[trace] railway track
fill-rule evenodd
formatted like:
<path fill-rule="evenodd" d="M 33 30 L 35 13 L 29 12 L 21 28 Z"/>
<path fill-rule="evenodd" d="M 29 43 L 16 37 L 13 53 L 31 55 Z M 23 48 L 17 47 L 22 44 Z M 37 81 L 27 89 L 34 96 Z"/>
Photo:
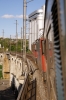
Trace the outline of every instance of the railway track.
<path fill-rule="evenodd" d="M 53 75 L 54 77 L 53 73 L 54 75 L 54 71 L 53 69 L 51 73 L 52 73 L 50 76 L 51 89 L 51 91 L 50 98 L 54 100 L 57 100 L 56 95 L 56 93 L 54 85 L 54 81 L 53 78 L 54 80 Z M 44 81 L 45 93 L 46 98 L 49 98 L 48 91 L 47 79 L 45 83 Z M 32 55 L 27 55 L 27 58 L 31 60 L 30 62 L 30 63 L 32 67 L 31 61 L 37 66 L 35 67 L 38 67 L 35 63 L 35 61 Z M 33 70 L 35 70 L 34 68 Z M 37 69 L 38 69 L 39 68 L 37 68 Z"/>
<path fill-rule="evenodd" d="M 33 73 L 37 70 L 39 69 L 38 66 L 35 64 L 35 60 L 34 58 L 33 55 L 28 54 L 26 56 L 27 57 L 27 63 L 29 67 L 29 69 L 32 69 Z M 45 89 L 45 96 L 46 96 L 46 98 L 48 98 L 48 86 L 47 86 L 47 81 L 45 83 L 43 82 L 43 84 L 45 88 L 44 88 Z M 54 85 L 53 85 L 53 80 L 52 80 L 52 77 L 50 76 L 51 87 L 53 88 L 51 89 L 53 94 L 54 93 L 54 97 L 56 98 L 56 94 L 55 93 L 54 87 L 53 87 Z M 21 54 L 18 53 L 17 55 L 18 58 L 22 58 L 23 59 L 22 57 Z M 36 68 L 33 68 L 33 65 L 32 64 L 33 63 L 36 66 Z M 16 56 L 16 54 L 12 54 L 13 56 Z M 28 62 L 28 59 L 29 59 L 29 62 Z M 55 100 L 54 98 L 53 100 Z M 33 62 L 31 63 L 31 62 Z M 39 71 L 40 71 L 40 70 Z M 30 72 L 30 71 L 29 71 Z M 41 73 L 41 72 L 40 73 Z M 42 75 L 41 75 L 42 76 Z M 48 99 L 47 100 L 48 100 Z"/>
<path fill-rule="evenodd" d="M 37 64 L 35 64 L 35 59 L 34 58 L 33 55 L 27 54 L 26 57 L 27 57 L 27 59 L 29 59 L 30 61 L 27 60 L 28 65 L 30 67 L 31 65 L 32 71 L 34 72 L 35 70 L 38 69 L 38 67 Z M 47 84 L 46 83 L 44 83 L 44 87 L 45 87 L 45 95 L 46 95 L 46 97 L 48 97 L 48 93 L 47 93 Z M 20 53 L 17 54 L 17 57 L 22 58 L 23 59 L 21 56 L 21 54 Z M 32 63 L 37 67 L 34 70 Z M 13 56 L 16 56 L 16 54 L 13 54 L 11 53 Z M 31 62 L 33 62 L 31 63 Z M 31 69 L 29 68 L 29 69 Z"/>

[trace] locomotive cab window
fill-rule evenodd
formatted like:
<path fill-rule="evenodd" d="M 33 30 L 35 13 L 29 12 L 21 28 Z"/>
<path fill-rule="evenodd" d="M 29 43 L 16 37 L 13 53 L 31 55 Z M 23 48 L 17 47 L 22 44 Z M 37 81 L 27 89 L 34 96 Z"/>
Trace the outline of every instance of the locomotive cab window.
<path fill-rule="evenodd" d="M 46 53 L 45 52 L 44 47 L 44 40 L 41 41 L 42 47 L 42 54 Z"/>

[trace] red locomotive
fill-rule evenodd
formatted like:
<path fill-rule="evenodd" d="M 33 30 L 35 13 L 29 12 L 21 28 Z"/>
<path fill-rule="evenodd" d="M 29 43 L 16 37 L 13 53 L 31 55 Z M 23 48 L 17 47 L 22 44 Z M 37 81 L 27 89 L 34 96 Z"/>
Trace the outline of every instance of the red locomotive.
<path fill-rule="evenodd" d="M 47 67 L 46 60 L 46 56 L 44 54 L 44 40 L 42 36 L 41 38 L 37 39 L 32 45 L 32 52 L 34 56 L 36 64 L 38 65 L 40 71 L 42 72 L 43 76 L 45 76 L 44 79 L 45 82 L 46 80 L 46 73 Z"/>

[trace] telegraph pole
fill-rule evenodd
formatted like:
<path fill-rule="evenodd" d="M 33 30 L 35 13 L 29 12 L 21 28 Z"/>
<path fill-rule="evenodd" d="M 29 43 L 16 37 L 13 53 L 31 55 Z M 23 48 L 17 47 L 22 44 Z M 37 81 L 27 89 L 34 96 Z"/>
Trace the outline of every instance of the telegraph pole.
<path fill-rule="evenodd" d="M 3 32 L 3 54 L 4 52 L 4 28 L 2 34 Z"/>
<path fill-rule="evenodd" d="M 23 35 L 24 33 L 23 38 L 23 56 L 25 62 L 26 60 L 26 4 L 27 4 L 26 0 L 23 0 Z"/>
<path fill-rule="evenodd" d="M 18 37 L 17 30 L 17 19 L 16 22 L 16 57 L 17 55 L 17 41 Z"/>
<path fill-rule="evenodd" d="M 22 76 L 23 74 L 23 49 L 22 38 L 22 26 L 21 28 L 21 50 L 22 62 Z"/>
<path fill-rule="evenodd" d="M 22 48 L 23 50 L 22 41 L 22 26 L 21 29 L 21 56 L 22 54 Z"/>

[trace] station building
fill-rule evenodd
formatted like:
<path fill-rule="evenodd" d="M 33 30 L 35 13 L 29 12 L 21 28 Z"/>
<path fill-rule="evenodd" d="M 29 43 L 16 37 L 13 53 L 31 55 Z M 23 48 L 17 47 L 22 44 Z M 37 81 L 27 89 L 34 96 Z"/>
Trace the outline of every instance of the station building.
<path fill-rule="evenodd" d="M 40 37 L 43 33 L 44 23 L 44 16 L 45 10 L 45 6 L 46 5 L 42 6 L 42 8 L 33 12 L 28 16 L 29 18 L 29 48 L 31 51 L 31 44 L 33 44 L 36 40 L 40 38 Z"/>

